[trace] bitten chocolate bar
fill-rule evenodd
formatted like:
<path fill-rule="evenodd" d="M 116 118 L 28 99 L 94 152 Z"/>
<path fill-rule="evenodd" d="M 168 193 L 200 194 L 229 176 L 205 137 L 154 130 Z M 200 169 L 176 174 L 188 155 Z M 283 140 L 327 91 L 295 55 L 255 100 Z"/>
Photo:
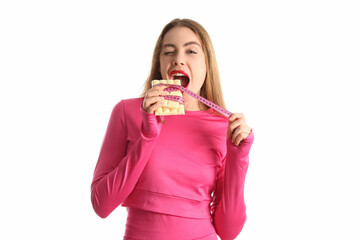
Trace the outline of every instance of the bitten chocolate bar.
<path fill-rule="evenodd" d="M 185 114 L 184 105 L 178 101 L 168 100 L 164 99 L 165 103 L 162 107 L 158 108 L 155 112 L 155 115 L 183 115 Z M 182 86 L 181 85 L 181 81 L 179 80 L 152 80 L 152 87 L 153 87 L 158 84 L 173 84 Z M 177 91 L 172 91 L 168 94 L 171 96 L 177 96 L 182 98 L 184 96 L 183 95 L 180 90 L 175 90 Z"/>

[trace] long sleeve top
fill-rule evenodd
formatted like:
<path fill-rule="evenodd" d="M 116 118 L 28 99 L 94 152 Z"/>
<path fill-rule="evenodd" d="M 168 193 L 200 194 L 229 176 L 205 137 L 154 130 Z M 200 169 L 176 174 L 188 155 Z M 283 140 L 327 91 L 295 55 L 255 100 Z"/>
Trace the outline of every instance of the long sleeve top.
<path fill-rule="evenodd" d="M 226 117 L 218 115 L 212 108 L 202 111 L 186 111 L 184 115 L 177 115 L 165 116 L 165 125 L 159 117 L 144 111 L 142 107 L 143 98 L 121 100 L 113 108 L 95 169 L 91 186 L 91 199 L 94 210 L 100 217 L 105 218 L 116 208 L 120 205 L 124 207 L 134 207 L 155 212 L 193 218 L 210 218 L 219 237 L 224 240 L 233 239 L 239 234 L 246 220 L 246 208 L 244 200 L 244 183 L 249 161 L 249 152 L 254 139 L 253 131 L 237 146 L 231 143 L 231 136 L 226 138 L 229 121 Z"/>

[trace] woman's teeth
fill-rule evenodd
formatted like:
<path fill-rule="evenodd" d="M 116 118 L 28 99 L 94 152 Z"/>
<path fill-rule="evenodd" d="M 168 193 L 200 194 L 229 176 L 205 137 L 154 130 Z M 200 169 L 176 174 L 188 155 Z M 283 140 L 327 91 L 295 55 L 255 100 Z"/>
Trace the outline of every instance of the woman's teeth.
<path fill-rule="evenodd" d="M 188 77 L 184 74 L 180 73 L 176 73 L 172 75 L 173 80 L 175 78 L 173 77 L 180 76 L 180 77 L 183 76 Z"/>

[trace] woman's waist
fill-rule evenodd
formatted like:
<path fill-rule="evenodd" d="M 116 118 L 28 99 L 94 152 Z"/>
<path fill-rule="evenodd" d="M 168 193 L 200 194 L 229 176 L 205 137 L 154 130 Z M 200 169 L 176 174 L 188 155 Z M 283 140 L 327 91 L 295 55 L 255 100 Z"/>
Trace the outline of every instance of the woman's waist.
<path fill-rule="evenodd" d="M 181 239 L 204 239 L 217 239 L 214 227 L 210 219 L 203 219 L 184 217 L 154 212 L 149 211 L 137 208 L 127 207 L 128 215 L 126 224 L 125 237 L 136 239 L 174 239 L 172 240 Z"/>
<path fill-rule="evenodd" d="M 176 196 L 148 191 L 135 188 L 125 201 L 120 205 L 124 207 L 142 209 L 151 212 L 153 212 L 176 216 L 187 218 L 206 219 L 211 219 L 210 206 L 211 200 L 197 200 Z"/>

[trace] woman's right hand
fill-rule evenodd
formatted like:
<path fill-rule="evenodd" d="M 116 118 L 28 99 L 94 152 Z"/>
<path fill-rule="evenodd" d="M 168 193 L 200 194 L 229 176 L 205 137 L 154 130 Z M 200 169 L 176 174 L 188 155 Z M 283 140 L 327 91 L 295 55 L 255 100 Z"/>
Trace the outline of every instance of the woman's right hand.
<path fill-rule="evenodd" d="M 155 112 L 159 107 L 163 106 L 165 102 L 163 96 L 168 95 L 169 95 L 169 92 L 163 90 L 169 86 L 160 85 L 162 86 L 155 86 L 149 89 L 145 94 L 144 100 L 142 106 L 143 110 L 151 114 Z"/>

